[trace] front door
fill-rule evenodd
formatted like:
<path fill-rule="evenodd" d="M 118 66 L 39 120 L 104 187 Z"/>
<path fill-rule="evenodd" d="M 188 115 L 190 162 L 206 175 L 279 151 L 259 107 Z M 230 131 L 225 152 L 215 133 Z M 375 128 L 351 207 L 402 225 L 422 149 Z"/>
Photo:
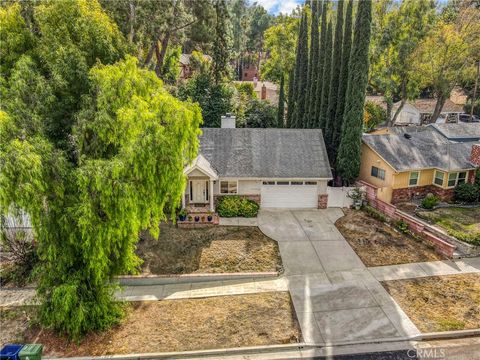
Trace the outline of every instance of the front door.
<path fill-rule="evenodd" d="M 206 202 L 205 195 L 205 191 L 206 181 L 204 180 L 192 180 L 192 188 L 193 192 L 192 197 L 192 202 L 195 203 L 204 203 Z"/>

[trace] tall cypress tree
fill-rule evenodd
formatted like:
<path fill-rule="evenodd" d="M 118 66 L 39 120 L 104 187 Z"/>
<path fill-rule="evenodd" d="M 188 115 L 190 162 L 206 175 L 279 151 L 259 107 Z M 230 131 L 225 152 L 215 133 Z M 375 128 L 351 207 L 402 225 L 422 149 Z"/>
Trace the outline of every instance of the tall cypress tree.
<path fill-rule="evenodd" d="M 283 128 L 284 126 L 284 119 L 285 111 L 284 107 L 285 103 L 284 82 L 284 75 L 282 74 L 281 78 L 280 87 L 279 98 L 277 114 L 277 127 L 279 128 Z"/>
<path fill-rule="evenodd" d="M 319 50 L 317 79 L 316 84 L 316 90 L 314 100 L 311 105 L 313 107 L 313 111 L 310 112 L 311 122 L 310 127 L 314 128 L 318 128 L 320 123 L 320 114 L 322 94 L 323 73 L 324 69 L 325 55 L 325 49 L 327 26 L 327 20 L 326 18 L 328 6 L 328 1 L 324 1 L 323 4 L 321 18 L 320 45 Z"/>
<path fill-rule="evenodd" d="M 221 83 L 225 77 L 230 77 L 230 62 L 232 51 L 233 40 L 232 38 L 230 18 L 226 2 L 225 0 L 217 0 L 215 3 L 216 20 L 215 31 L 215 45 L 213 48 L 213 52 L 212 56 L 213 64 L 212 70 L 215 82 L 217 84 Z"/>
<path fill-rule="evenodd" d="M 286 126 L 288 128 L 292 127 L 292 122 L 294 106 L 295 98 L 295 88 L 294 90 L 295 84 L 294 78 L 295 76 L 295 68 L 291 68 L 289 75 L 288 90 L 287 107 L 287 111 Z"/>
<path fill-rule="evenodd" d="M 310 36 L 310 48 L 308 70 L 307 97 L 306 107 L 305 109 L 303 121 L 304 127 L 309 127 L 311 122 L 311 105 L 314 100 L 316 92 L 316 86 L 318 66 L 319 46 L 319 12 L 321 12 L 321 3 L 317 0 L 312 0 L 312 16 Z"/>
<path fill-rule="evenodd" d="M 339 85 L 340 74 L 341 70 L 342 54 L 343 28 L 343 7 L 344 1 L 342 0 L 338 0 L 335 33 L 332 63 L 331 79 L 329 97 L 327 114 L 326 125 L 325 140 L 327 149 L 331 163 L 333 163 L 333 136 L 335 124 L 333 123 L 336 121 L 335 116 L 337 104 L 337 100 Z"/>
<path fill-rule="evenodd" d="M 322 80 L 322 91 L 320 111 L 320 115 L 319 126 L 322 130 L 325 137 L 327 123 L 329 100 L 330 87 L 331 83 L 332 74 L 331 70 L 332 60 L 332 25 L 330 21 L 327 28 L 325 48 L 325 59 L 323 75 Z"/>
<path fill-rule="evenodd" d="M 371 32 L 372 8 L 371 0 L 364 0 L 359 3 L 356 17 L 353 46 L 349 66 L 350 70 L 346 96 L 345 111 L 344 110 L 345 118 L 342 130 L 342 136 L 338 153 L 337 167 L 337 171 L 344 181 L 351 183 L 358 177 L 360 169 L 361 145 L 361 141 L 363 122 L 363 112 L 366 88 L 368 80 L 369 60 L 369 48 Z"/>
<path fill-rule="evenodd" d="M 335 115 L 335 120 L 333 124 L 333 134 L 331 142 L 331 154 L 330 161 L 333 165 L 336 159 L 341 137 L 342 125 L 344 121 L 344 115 L 346 91 L 347 89 L 349 74 L 349 63 L 351 50 L 352 36 L 352 22 L 353 0 L 350 0 L 347 6 L 345 18 L 345 24 L 343 36 L 342 56 L 340 73 L 338 85 L 337 101 Z"/>
<path fill-rule="evenodd" d="M 303 115 L 305 111 L 306 97 L 305 89 L 307 84 L 308 66 L 308 22 L 306 13 L 304 10 L 300 26 L 299 39 L 297 51 L 297 57 L 295 75 L 295 94 L 294 92 L 295 100 L 295 106 L 292 119 L 292 127 L 299 128 L 303 128 Z"/>

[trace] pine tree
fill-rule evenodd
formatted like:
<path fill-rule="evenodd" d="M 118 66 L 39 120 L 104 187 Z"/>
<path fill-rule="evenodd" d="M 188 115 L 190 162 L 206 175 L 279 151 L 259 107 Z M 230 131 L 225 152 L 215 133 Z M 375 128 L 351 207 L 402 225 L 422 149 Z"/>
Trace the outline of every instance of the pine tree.
<path fill-rule="evenodd" d="M 311 111 L 311 120 L 312 122 L 310 127 L 314 128 L 318 128 L 320 124 L 320 119 L 322 92 L 323 74 L 325 59 L 325 49 L 327 26 L 327 20 L 326 18 L 328 6 L 328 1 L 324 1 L 323 4 L 321 18 L 320 45 L 319 50 L 317 79 L 316 84 L 316 90 L 314 100 L 311 105 L 313 107 L 313 111 Z"/>
<path fill-rule="evenodd" d="M 286 127 L 291 129 L 292 125 L 292 122 L 294 106 L 295 99 L 294 95 L 295 89 L 294 90 L 295 84 L 295 79 L 294 81 L 295 73 L 295 68 L 292 68 L 289 74 L 288 90 L 287 107 Z"/>
<path fill-rule="evenodd" d="M 312 0 L 312 16 L 310 36 L 310 49 L 308 69 L 307 97 L 306 107 L 303 120 L 304 127 L 309 127 L 311 122 L 311 105 L 315 98 L 318 67 L 319 45 L 319 14 L 321 11 L 321 3 L 317 0 Z"/>
<path fill-rule="evenodd" d="M 329 97 L 332 74 L 331 68 L 332 66 L 332 25 L 330 21 L 327 28 L 325 48 L 325 59 L 323 75 L 322 80 L 322 91 L 320 113 L 319 126 L 322 130 L 325 137 L 327 121 L 329 102 Z"/>
<path fill-rule="evenodd" d="M 284 107 L 285 103 L 284 82 L 284 75 L 282 75 L 280 85 L 279 99 L 277 113 L 277 127 L 279 128 L 283 128 L 284 126 L 284 121 L 285 109 Z"/>
<path fill-rule="evenodd" d="M 326 145 L 330 160 L 332 163 L 333 155 L 332 151 L 333 143 L 333 136 L 335 124 L 333 123 L 336 121 L 335 116 L 337 104 L 337 100 L 341 67 L 342 57 L 343 26 L 343 0 L 339 0 L 337 4 L 336 26 L 335 31 L 334 46 L 332 62 L 331 80 L 328 105 L 325 138 Z"/>
<path fill-rule="evenodd" d="M 359 3 L 356 17 L 353 46 L 349 66 L 349 79 L 347 88 L 345 108 L 345 119 L 343 124 L 341 141 L 338 154 L 337 171 L 344 181 L 351 183 L 358 177 L 360 169 L 361 145 L 361 140 L 363 124 L 363 112 L 366 88 L 368 80 L 369 60 L 369 48 L 371 32 L 372 8 L 371 0 L 364 0 Z"/>
<path fill-rule="evenodd" d="M 300 26 L 299 39 L 297 51 L 297 57 L 295 77 L 295 107 L 293 112 L 292 127 L 296 128 L 300 128 L 304 127 L 302 122 L 303 120 L 303 115 L 305 111 L 306 97 L 305 90 L 307 82 L 308 68 L 308 22 L 306 13 L 304 10 Z"/>
<path fill-rule="evenodd" d="M 345 100 L 349 74 L 349 64 L 352 40 L 352 22 L 353 0 L 350 0 L 347 6 L 345 18 L 345 24 L 343 36 L 342 56 L 341 67 L 338 84 L 337 101 L 335 115 L 335 121 L 333 125 L 333 134 L 331 142 L 332 154 L 330 158 L 331 164 L 335 163 L 341 136 L 342 129 L 342 125 L 344 121 L 344 116 Z"/>

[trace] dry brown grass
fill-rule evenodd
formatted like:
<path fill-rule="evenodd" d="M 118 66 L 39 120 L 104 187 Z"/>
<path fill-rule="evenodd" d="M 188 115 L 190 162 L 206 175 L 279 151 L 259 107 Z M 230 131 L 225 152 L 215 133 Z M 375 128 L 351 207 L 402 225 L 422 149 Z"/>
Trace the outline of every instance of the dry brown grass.
<path fill-rule="evenodd" d="M 181 351 L 207 349 L 296 343 L 300 341 L 301 335 L 288 292 L 272 292 L 244 295 L 215 297 L 200 299 L 169 300 L 133 303 L 122 324 L 102 334 L 91 334 L 78 343 L 72 343 L 49 332 L 33 328 L 26 333 L 26 340 L 44 344 L 44 354 L 51 356 L 91 356 L 117 354 Z"/>
<path fill-rule="evenodd" d="M 31 317 L 31 307 L 25 307 L 16 307 L 0 308 L 0 345 L 2 346 L 8 343 L 20 343 L 24 342 L 24 333 L 27 331 Z"/>
<path fill-rule="evenodd" d="M 160 238 L 156 240 L 146 233 L 142 234 L 137 250 L 138 255 L 143 259 L 142 272 L 153 274 L 219 273 L 232 272 L 272 272 L 281 270 L 281 261 L 277 242 L 264 235 L 257 227 L 234 227 L 218 226 L 200 229 L 180 229 L 170 224 L 163 223 L 160 227 Z"/>
<path fill-rule="evenodd" d="M 436 253 L 433 247 L 422 241 L 418 240 L 413 237 L 399 232 L 382 222 L 371 217 L 363 211 L 346 210 L 346 215 L 338 220 L 335 224 L 347 241 L 364 263 L 367 266 L 378 266 L 440 260 L 444 258 L 440 254 Z"/>
<path fill-rule="evenodd" d="M 409 317 L 422 332 L 431 332 L 480 328 L 480 274 L 463 274 L 459 275 L 437 276 L 403 280 L 387 281 L 381 283 L 399 304 Z"/>

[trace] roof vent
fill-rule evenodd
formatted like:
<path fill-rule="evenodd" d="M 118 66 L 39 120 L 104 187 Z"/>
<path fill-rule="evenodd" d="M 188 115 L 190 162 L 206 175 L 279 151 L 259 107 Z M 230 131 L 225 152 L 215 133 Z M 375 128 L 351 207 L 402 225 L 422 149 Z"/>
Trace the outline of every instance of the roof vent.
<path fill-rule="evenodd" d="M 404 133 L 404 137 L 407 139 L 411 139 L 411 135 L 407 133 Z"/>
<path fill-rule="evenodd" d="M 233 115 L 229 113 L 228 112 L 225 116 L 221 116 L 221 128 L 235 128 L 236 126 L 236 117 Z"/>

